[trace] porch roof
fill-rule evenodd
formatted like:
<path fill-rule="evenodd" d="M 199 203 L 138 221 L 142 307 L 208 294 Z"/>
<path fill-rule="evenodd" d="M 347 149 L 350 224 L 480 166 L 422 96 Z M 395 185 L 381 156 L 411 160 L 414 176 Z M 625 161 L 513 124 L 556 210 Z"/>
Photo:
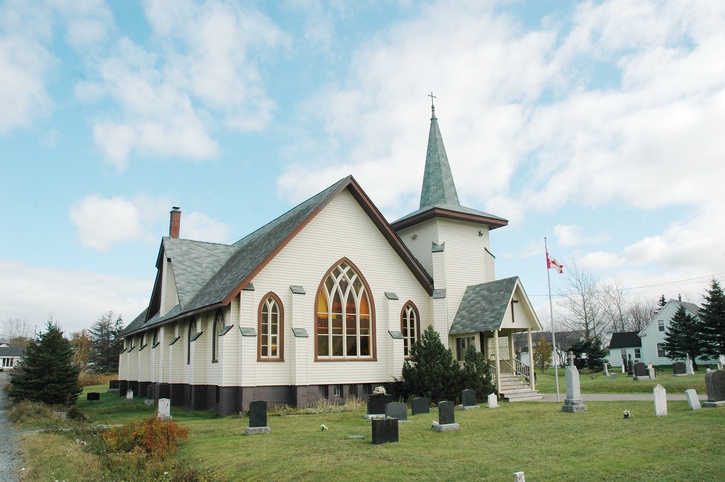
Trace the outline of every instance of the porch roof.
<path fill-rule="evenodd" d="M 499 330 L 502 324 L 511 299 L 518 282 L 518 277 L 512 277 L 476 285 L 468 286 L 465 292 L 449 332 L 452 335 Z"/>

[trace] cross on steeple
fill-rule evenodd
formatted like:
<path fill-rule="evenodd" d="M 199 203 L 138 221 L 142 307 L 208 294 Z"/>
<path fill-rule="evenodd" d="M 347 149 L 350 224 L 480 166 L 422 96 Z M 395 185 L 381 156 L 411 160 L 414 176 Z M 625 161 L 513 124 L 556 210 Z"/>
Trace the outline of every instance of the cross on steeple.
<path fill-rule="evenodd" d="M 437 97 L 435 96 L 434 96 L 432 92 L 427 96 L 431 97 L 431 108 L 434 109 L 434 99 Z"/>

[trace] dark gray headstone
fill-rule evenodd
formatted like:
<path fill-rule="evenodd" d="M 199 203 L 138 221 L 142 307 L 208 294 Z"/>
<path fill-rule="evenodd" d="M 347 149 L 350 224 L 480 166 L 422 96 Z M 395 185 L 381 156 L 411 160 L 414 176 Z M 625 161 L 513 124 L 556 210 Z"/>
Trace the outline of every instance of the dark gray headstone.
<path fill-rule="evenodd" d="M 466 389 L 462 391 L 462 405 L 465 407 L 472 406 L 476 406 L 476 394 L 475 390 L 471 389 Z"/>
<path fill-rule="evenodd" d="M 149 385 L 148 384 L 147 389 L 146 399 L 154 399 L 154 387 L 153 385 Z"/>
<path fill-rule="evenodd" d="M 450 401 L 441 401 L 438 403 L 439 419 L 439 424 L 443 425 L 447 424 L 451 424 L 455 423 L 454 406 L 454 402 Z"/>
<path fill-rule="evenodd" d="M 385 413 L 385 404 L 392 402 L 392 395 L 371 395 L 368 397 L 367 410 L 367 414 L 384 415 Z"/>
<path fill-rule="evenodd" d="M 674 362 L 672 366 L 674 376 L 675 375 L 685 375 L 686 373 L 686 364 L 682 362 Z"/>
<path fill-rule="evenodd" d="M 633 362 L 631 358 L 631 354 L 627 356 L 629 356 L 629 359 L 627 365 L 627 374 L 630 376 L 634 375 L 633 374 Z"/>
<path fill-rule="evenodd" d="M 249 419 L 250 417 L 249 427 L 267 427 L 267 401 L 252 401 L 249 406 Z"/>
<path fill-rule="evenodd" d="M 648 375 L 647 371 L 647 367 L 644 363 L 640 362 L 634 364 L 634 376 L 641 377 L 646 376 Z"/>
<path fill-rule="evenodd" d="M 725 371 L 717 370 L 706 373 L 705 378 L 708 402 L 718 402 L 725 401 Z"/>
<path fill-rule="evenodd" d="M 417 397 L 413 398 L 411 402 L 412 414 L 413 415 L 421 414 L 430 412 L 430 400 L 426 397 Z"/>
<path fill-rule="evenodd" d="M 393 418 L 372 419 L 372 443 L 378 445 L 388 443 L 396 443 L 399 441 L 398 428 L 398 420 Z"/>
<path fill-rule="evenodd" d="M 100 400 L 100 393 L 96 392 L 90 392 L 88 393 L 87 394 L 87 401 L 96 401 Z"/>
<path fill-rule="evenodd" d="M 112 390 L 118 390 L 120 387 L 120 381 L 118 380 L 110 380 L 109 383 L 109 389 Z"/>
<path fill-rule="evenodd" d="M 407 421 L 407 406 L 405 403 L 395 402 L 391 402 L 385 405 L 385 413 L 386 417 L 396 419 L 400 421 Z"/>

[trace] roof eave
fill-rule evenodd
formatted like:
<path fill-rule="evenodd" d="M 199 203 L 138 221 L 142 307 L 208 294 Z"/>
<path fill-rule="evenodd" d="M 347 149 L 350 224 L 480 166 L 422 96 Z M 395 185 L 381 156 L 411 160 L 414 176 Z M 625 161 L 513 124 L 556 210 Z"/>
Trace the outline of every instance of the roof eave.
<path fill-rule="evenodd" d="M 406 228 L 420 223 L 427 220 L 439 217 L 464 221 L 487 225 L 491 230 L 508 225 L 508 220 L 498 218 L 462 213 L 438 207 L 435 207 L 410 217 L 402 219 L 391 224 L 390 225 L 396 232 Z"/>

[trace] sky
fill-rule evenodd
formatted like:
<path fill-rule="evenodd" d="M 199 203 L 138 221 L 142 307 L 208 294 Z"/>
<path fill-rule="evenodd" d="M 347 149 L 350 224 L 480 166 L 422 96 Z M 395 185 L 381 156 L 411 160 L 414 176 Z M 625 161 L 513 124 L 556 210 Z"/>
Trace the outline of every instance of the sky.
<path fill-rule="evenodd" d="M 148 305 L 161 237 L 168 234 L 170 207 L 182 207 L 181 238 L 232 243 L 350 173 L 390 222 L 418 208 L 429 124 L 431 92 L 461 204 L 508 219 L 509 225 L 490 233 L 497 278 L 518 275 L 543 322 L 549 319 L 544 239 L 551 255 L 566 266 L 573 263 L 603 278 L 616 277 L 630 299 L 682 298 L 699 304 L 713 277 L 722 281 L 725 269 L 725 6 L 720 0 L 503 1 L 199 1 L 7 0 L 0 2 L 0 321 L 16 317 L 41 330 L 50 316 L 69 334 L 89 327 L 110 309 L 129 322 Z M 550 270 L 555 300 L 565 278 Z"/>

